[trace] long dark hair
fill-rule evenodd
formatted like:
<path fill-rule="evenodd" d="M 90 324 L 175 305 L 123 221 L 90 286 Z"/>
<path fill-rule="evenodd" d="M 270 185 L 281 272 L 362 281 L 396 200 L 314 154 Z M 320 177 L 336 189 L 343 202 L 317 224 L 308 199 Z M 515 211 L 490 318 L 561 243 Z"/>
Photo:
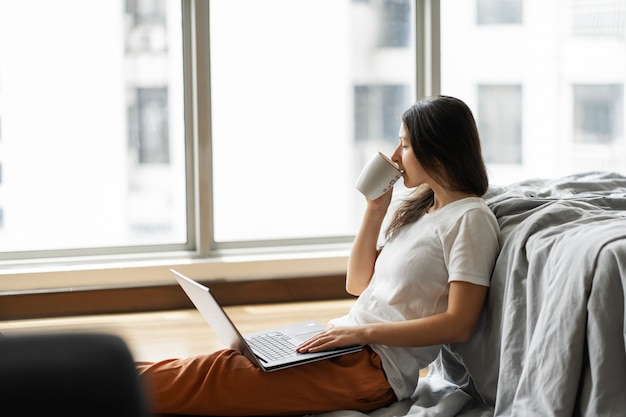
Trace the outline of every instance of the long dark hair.
<path fill-rule="evenodd" d="M 436 96 L 421 100 L 406 110 L 402 116 L 402 121 L 409 133 L 412 148 L 417 159 L 427 173 L 436 181 L 452 190 L 480 196 L 488 190 L 488 176 L 482 156 L 479 134 L 472 112 L 464 102 L 456 98 L 447 96 Z M 406 200 L 401 203 L 395 213 L 387 230 L 387 236 L 391 237 L 402 227 L 419 219 L 434 203 L 434 192 L 428 187 L 418 187 Z"/>

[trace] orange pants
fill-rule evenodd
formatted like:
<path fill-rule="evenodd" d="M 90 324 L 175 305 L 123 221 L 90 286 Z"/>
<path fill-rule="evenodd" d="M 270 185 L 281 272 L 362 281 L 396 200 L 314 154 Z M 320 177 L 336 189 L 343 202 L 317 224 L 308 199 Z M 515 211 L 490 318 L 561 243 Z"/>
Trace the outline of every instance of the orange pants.
<path fill-rule="evenodd" d="M 392 403 L 396 398 L 384 375 L 379 355 L 367 348 L 359 352 L 272 372 L 265 372 L 257 368 L 244 356 L 233 350 L 227 349 L 186 359 L 173 359 L 154 363 L 140 362 L 137 366 L 141 376 L 151 391 L 153 412 L 165 414 L 187 414 L 213 416 L 299 415 L 318 412 L 347 409 L 367 412 Z"/>

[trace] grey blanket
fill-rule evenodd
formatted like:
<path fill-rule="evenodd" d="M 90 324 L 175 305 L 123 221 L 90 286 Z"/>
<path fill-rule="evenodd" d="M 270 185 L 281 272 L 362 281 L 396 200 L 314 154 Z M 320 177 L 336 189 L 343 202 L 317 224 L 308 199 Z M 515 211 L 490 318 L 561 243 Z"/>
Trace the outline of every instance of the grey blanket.
<path fill-rule="evenodd" d="M 473 336 L 467 342 L 446 346 L 430 369 L 429 375 L 420 381 L 414 397 L 369 414 L 374 417 L 409 416 L 471 417 L 512 416 L 626 416 L 626 334 L 624 301 L 626 292 L 626 177 L 609 173 L 587 173 L 554 180 L 532 180 L 505 187 L 492 187 L 485 197 L 500 222 L 502 250 L 497 260 L 485 309 Z M 364 416 L 352 410 L 324 414 L 325 417 Z"/>

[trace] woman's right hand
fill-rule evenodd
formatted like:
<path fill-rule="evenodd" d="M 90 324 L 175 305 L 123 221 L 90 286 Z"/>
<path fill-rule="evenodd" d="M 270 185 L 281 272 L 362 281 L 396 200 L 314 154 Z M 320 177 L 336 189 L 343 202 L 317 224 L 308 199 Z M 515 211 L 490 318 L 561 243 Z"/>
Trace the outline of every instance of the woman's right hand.
<path fill-rule="evenodd" d="M 393 187 L 375 200 L 371 200 L 366 197 L 367 206 L 368 210 L 372 210 L 376 212 L 381 212 L 386 213 L 388 209 L 392 199 L 393 193 Z"/>

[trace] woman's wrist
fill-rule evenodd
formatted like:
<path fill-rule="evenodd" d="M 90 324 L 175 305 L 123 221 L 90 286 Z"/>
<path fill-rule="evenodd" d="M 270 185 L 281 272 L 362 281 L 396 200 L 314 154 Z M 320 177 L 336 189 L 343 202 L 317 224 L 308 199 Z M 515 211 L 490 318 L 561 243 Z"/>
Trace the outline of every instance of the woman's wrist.
<path fill-rule="evenodd" d="M 377 207 L 379 206 L 368 205 L 365 211 L 364 218 L 368 221 L 373 221 L 378 222 L 382 224 L 387 212 L 387 208 Z"/>

